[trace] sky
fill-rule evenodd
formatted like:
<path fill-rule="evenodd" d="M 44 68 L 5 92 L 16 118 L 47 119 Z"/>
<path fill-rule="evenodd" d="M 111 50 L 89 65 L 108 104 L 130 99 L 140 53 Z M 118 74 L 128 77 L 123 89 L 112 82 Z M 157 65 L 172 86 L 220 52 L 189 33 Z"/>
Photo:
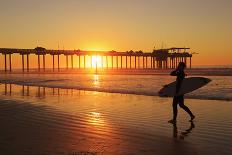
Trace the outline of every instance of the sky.
<path fill-rule="evenodd" d="M 71 49 L 94 50 L 114 50 L 118 51 L 139 50 L 150 52 L 155 48 L 182 47 L 190 47 L 192 52 L 200 53 L 193 56 L 193 65 L 232 65 L 232 0 L 0 0 L 0 48 L 34 48 L 37 46 L 41 46 L 47 49 Z"/>

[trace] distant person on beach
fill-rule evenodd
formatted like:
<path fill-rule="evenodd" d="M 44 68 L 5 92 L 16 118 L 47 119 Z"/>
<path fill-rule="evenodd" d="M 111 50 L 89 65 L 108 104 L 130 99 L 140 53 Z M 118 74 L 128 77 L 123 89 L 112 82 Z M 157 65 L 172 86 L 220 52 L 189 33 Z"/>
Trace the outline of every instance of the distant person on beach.
<path fill-rule="evenodd" d="M 184 105 L 184 95 L 180 95 L 177 93 L 179 93 L 182 82 L 184 79 L 186 75 L 184 71 L 185 67 L 186 69 L 186 64 L 184 62 L 180 62 L 178 65 L 177 69 L 173 70 L 170 75 L 173 76 L 177 76 L 176 81 L 177 82 L 176 86 L 176 90 L 175 94 L 176 94 L 173 98 L 173 119 L 167 122 L 175 124 L 176 122 L 177 114 L 178 112 L 177 107 L 178 103 L 181 108 L 182 108 L 190 115 L 191 119 L 190 121 L 194 121 L 193 120 L 195 117 L 188 107 Z"/>

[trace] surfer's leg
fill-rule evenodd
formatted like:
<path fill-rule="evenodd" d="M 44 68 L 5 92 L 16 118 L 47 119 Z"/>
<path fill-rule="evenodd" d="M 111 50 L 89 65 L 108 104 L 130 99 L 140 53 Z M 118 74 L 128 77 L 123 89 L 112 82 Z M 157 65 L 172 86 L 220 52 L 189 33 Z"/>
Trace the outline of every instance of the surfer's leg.
<path fill-rule="evenodd" d="M 179 106 L 185 110 L 191 117 L 191 119 L 192 121 L 195 117 L 190 110 L 185 104 L 184 106 L 184 96 L 179 96 Z"/>
<path fill-rule="evenodd" d="M 173 119 L 169 120 L 168 122 L 174 124 L 176 123 L 177 112 L 177 108 L 178 100 L 176 96 L 173 98 L 173 105 L 172 103 L 173 109 Z"/>
<path fill-rule="evenodd" d="M 177 108 L 178 102 L 178 98 L 176 95 L 173 99 L 173 106 L 172 104 L 173 108 L 173 120 L 176 120 L 178 111 Z"/>

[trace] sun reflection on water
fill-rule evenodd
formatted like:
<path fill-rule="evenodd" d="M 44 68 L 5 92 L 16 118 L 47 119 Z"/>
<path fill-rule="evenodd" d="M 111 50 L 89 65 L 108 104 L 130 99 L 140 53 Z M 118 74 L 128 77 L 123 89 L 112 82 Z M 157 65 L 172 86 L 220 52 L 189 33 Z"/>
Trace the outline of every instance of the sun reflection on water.
<path fill-rule="evenodd" d="M 99 86 L 99 75 L 93 75 L 93 82 L 94 86 Z"/>

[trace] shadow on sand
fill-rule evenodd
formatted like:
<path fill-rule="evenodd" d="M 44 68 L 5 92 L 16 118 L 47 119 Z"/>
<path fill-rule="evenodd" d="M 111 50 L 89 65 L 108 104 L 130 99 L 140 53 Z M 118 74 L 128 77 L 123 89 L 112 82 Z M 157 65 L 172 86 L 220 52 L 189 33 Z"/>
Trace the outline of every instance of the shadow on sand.
<path fill-rule="evenodd" d="M 187 129 L 183 131 L 178 135 L 178 128 L 176 123 L 172 124 L 173 126 L 173 138 L 185 139 L 185 137 L 187 137 L 192 131 L 195 127 L 195 125 L 193 121 L 190 121 L 190 127 Z"/>

